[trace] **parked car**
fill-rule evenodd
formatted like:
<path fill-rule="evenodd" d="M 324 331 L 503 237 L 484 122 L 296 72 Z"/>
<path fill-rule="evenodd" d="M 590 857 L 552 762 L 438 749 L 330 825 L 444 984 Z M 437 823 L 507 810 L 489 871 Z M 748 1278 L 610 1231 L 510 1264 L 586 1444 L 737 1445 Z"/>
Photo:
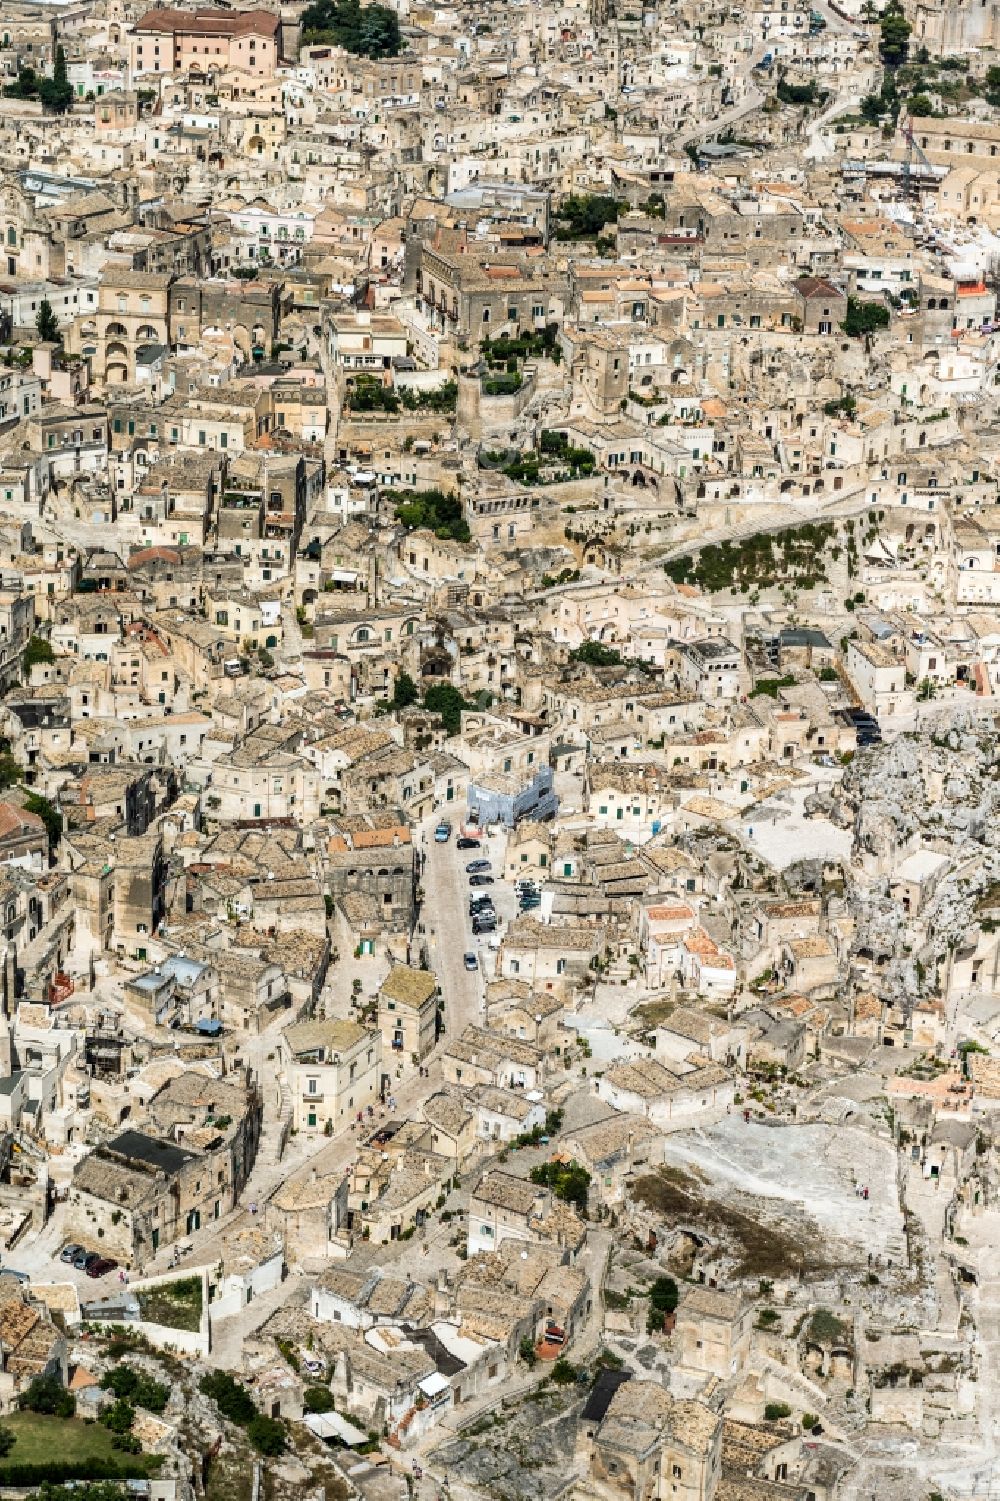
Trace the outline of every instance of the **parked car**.
<path fill-rule="evenodd" d="M 466 952 L 464 955 L 464 967 L 466 971 L 476 971 L 478 968 L 478 956 L 473 952 Z"/>
<path fill-rule="evenodd" d="M 451 836 L 452 828 L 450 822 L 443 821 L 435 827 L 434 836 L 435 842 L 442 843 L 448 842 Z"/>
<path fill-rule="evenodd" d="M 492 875 L 480 873 L 470 876 L 469 881 L 470 887 L 481 887 L 494 884 L 494 879 Z"/>
<path fill-rule="evenodd" d="M 491 860 L 481 858 L 467 863 L 466 868 L 467 873 L 487 872 L 491 870 Z"/>
<path fill-rule="evenodd" d="M 99 1257 L 86 1268 L 86 1276 L 96 1279 L 103 1276 L 116 1269 L 119 1264 L 113 1258 Z"/>
<path fill-rule="evenodd" d="M 60 1253 L 60 1261 L 67 1263 L 72 1263 L 77 1255 L 81 1253 L 84 1248 L 77 1243 L 69 1243 L 65 1245 Z"/>
<path fill-rule="evenodd" d="M 479 840 L 465 836 L 460 836 L 456 842 L 456 848 L 460 850 L 479 849 Z"/>

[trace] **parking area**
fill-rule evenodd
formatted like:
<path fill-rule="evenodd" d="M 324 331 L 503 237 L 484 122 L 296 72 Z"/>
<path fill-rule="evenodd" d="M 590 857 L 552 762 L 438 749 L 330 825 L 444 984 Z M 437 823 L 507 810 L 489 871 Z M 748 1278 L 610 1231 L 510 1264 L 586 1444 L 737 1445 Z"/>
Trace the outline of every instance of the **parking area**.
<path fill-rule="evenodd" d="M 475 847 L 458 848 L 465 811 L 462 805 L 444 815 L 453 827 L 448 841 L 439 843 L 433 839 L 437 816 L 426 827 L 427 862 L 423 879 L 425 898 L 423 916 L 433 968 L 438 975 L 445 1001 L 445 1026 L 456 1036 L 471 1022 L 482 1022 L 485 983 L 497 975 L 499 943 L 519 908 L 514 888 L 502 878 L 506 837 L 505 830 L 483 830 Z M 471 897 L 490 897 L 496 916 L 496 931 L 475 935 L 469 909 Z M 488 860 L 490 869 L 479 873 L 491 876 L 493 883 L 471 886 L 467 866 Z M 476 954 L 476 969 L 466 967 L 466 954 Z"/>
<path fill-rule="evenodd" d="M 16 1247 L 3 1253 L 1 1266 L 4 1271 L 21 1274 L 33 1284 L 70 1283 L 75 1287 L 81 1301 L 86 1302 L 108 1297 L 119 1285 L 119 1263 L 96 1243 L 84 1245 L 65 1231 L 65 1210 L 63 1204 L 57 1204 L 48 1222 L 39 1235 L 30 1234 Z M 64 1248 L 77 1247 L 76 1262 L 61 1259 Z M 85 1256 L 90 1257 L 90 1273 L 84 1261 Z"/>

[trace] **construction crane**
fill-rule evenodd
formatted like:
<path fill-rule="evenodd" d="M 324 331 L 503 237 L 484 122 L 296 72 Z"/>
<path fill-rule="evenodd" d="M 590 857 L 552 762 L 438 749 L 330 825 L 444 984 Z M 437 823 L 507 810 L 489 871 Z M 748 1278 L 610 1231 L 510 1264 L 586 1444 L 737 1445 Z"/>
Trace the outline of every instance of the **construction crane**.
<path fill-rule="evenodd" d="M 902 127 L 906 150 L 903 163 L 902 188 L 904 198 L 908 200 L 919 197 L 920 187 L 914 176 L 914 164 L 917 160 L 921 167 L 927 170 L 927 175 L 932 176 L 931 165 L 927 157 L 916 141 L 913 130 L 913 117 L 908 114 Z"/>

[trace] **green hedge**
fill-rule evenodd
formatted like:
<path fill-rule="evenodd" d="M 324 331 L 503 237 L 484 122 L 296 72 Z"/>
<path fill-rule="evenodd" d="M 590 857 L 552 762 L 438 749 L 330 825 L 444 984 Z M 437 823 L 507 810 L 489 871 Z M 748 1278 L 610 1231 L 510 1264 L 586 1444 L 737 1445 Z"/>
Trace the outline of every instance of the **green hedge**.
<path fill-rule="evenodd" d="M 95 1458 L 77 1461 L 54 1461 L 46 1463 L 17 1463 L 0 1465 L 0 1486 L 9 1487 L 15 1486 L 34 1487 L 43 1484 L 59 1484 L 69 1481 L 108 1480 L 146 1480 L 155 1466 L 149 1463 L 151 1456 L 147 1456 L 144 1463 L 117 1462 Z"/>

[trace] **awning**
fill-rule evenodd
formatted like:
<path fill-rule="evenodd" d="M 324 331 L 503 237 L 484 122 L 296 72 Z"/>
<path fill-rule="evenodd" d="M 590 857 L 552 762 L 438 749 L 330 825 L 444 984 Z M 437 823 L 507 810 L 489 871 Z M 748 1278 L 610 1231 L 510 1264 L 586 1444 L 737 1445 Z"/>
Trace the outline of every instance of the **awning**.
<path fill-rule="evenodd" d="M 339 1414 L 332 1412 L 325 1414 L 309 1414 L 304 1416 L 304 1422 L 314 1434 L 324 1440 L 337 1439 L 349 1446 L 354 1447 L 366 1442 L 368 1435 L 359 1429 Z"/>

